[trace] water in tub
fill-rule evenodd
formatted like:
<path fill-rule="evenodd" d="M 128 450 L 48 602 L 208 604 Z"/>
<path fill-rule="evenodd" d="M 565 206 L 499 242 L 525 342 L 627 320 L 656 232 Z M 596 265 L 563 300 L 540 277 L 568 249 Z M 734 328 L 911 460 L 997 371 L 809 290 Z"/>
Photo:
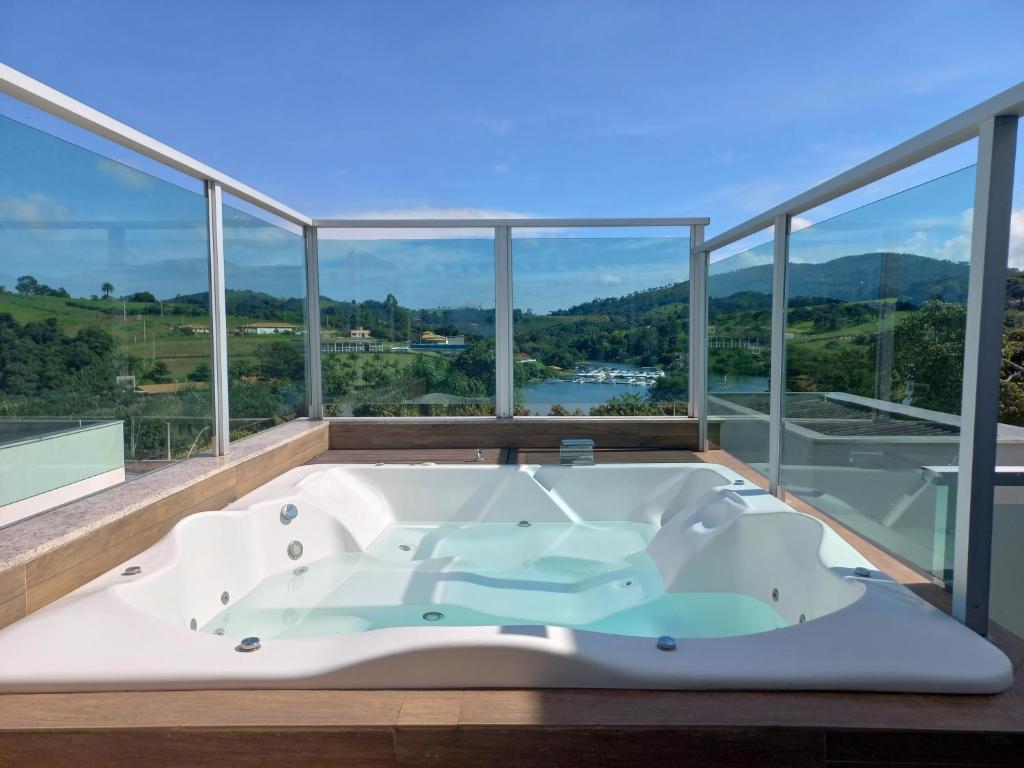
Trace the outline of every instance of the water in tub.
<path fill-rule="evenodd" d="M 641 523 L 535 523 L 527 525 L 488 522 L 427 525 L 391 525 L 363 552 L 349 552 L 302 564 L 268 577 L 248 594 L 205 623 L 202 631 L 245 635 L 294 637 L 346 633 L 402 626 L 553 625 L 625 635 L 645 636 L 708 637 L 755 633 L 786 626 L 787 622 L 768 604 L 748 595 L 733 593 L 665 593 L 661 575 L 646 548 L 659 527 Z"/>

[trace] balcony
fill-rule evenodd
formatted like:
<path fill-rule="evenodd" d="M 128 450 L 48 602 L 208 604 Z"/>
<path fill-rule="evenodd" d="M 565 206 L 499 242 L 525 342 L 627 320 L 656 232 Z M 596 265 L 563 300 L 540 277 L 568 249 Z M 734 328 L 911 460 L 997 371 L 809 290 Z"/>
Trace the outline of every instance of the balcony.
<path fill-rule="evenodd" d="M 0 626 L 24 617 L 148 547 L 193 512 L 220 509 L 293 467 L 317 462 L 552 464 L 563 436 L 594 438 L 599 463 L 719 463 L 830 528 L 884 571 L 1020 661 L 1024 632 L 1019 545 L 1024 539 L 1024 499 L 1013 468 L 1024 466 L 1019 273 L 1007 269 L 1017 117 L 1024 109 L 1022 84 L 748 221 L 708 239 L 709 218 L 354 220 L 310 217 L 4 66 L 0 90 L 166 168 L 158 177 L 0 115 L 0 198 L 6 199 L 0 233 Z M 859 728 L 882 744 L 885 730 L 902 728 L 909 744 L 934 727 L 979 742 L 995 731 L 1018 744 L 1023 727 L 1020 669 L 1011 692 L 985 698 L 919 694 L 510 692 L 291 692 L 267 696 L 277 705 L 371 711 L 367 718 L 267 721 L 244 703 L 243 732 L 270 724 L 296 731 L 321 726 L 377 733 L 403 725 L 482 729 L 508 724 L 511 735 L 554 723 L 589 734 L 594 724 L 682 731 L 749 725 L 803 739 L 809 731 L 844 747 L 843 728 Z M 852 208 L 846 196 L 966 142 L 977 163 Z M 231 725 L 210 711 L 210 692 L 163 693 L 157 700 L 197 729 Z M 87 727 L 151 721 L 131 713 L 133 698 L 108 695 Z M 828 203 L 846 211 L 805 227 L 797 218 Z M 0 713 L 18 723 L 24 698 L 0 696 Z M 69 727 L 59 701 L 37 699 L 59 728 Z"/>

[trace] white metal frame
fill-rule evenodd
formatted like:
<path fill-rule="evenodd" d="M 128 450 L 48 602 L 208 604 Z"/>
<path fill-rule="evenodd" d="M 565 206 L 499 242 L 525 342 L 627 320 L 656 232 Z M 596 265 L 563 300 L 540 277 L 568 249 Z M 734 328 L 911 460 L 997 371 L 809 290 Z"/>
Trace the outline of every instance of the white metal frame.
<path fill-rule="evenodd" d="M 989 117 L 980 126 L 969 280 L 961 416 L 953 578 L 953 614 L 980 634 L 988 632 L 988 619 L 993 513 L 1002 342 L 1018 119 L 1017 115 Z"/>
<path fill-rule="evenodd" d="M 980 126 L 985 120 L 997 115 L 1024 115 L 1024 82 L 1013 87 L 818 185 L 710 239 L 705 245 L 709 251 L 714 251 L 773 226 L 776 218 L 781 215 L 795 216 L 842 196 L 976 137 Z"/>
<path fill-rule="evenodd" d="M 241 182 L 174 149 L 165 144 L 122 123 L 0 62 L 0 91 L 75 125 L 87 130 L 196 179 L 217 182 L 222 190 L 295 224 L 305 226 L 312 223 L 310 218 Z"/>
<path fill-rule="evenodd" d="M 308 226 L 304 228 L 306 295 L 304 305 L 306 340 L 306 382 L 308 419 L 319 420 L 323 418 L 322 376 L 321 361 L 321 332 L 318 244 L 317 227 Z"/>
<path fill-rule="evenodd" d="M 513 262 L 512 232 L 516 229 L 646 228 L 687 227 L 690 231 L 690 250 L 702 240 L 705 225 L 711 221 L 706 217 L 595 218 L 421 219 L 314 219 L 313 226 L 316 230 L 345 229 L 413 229 L 436 230 L 467 229 L 493 230 L 494 247 L 495 303 L 495 412 L 497 418 L 514 418 L 514 315 L 512 266 Z M 706 282 L 702 279 L 693 279 L 693 268 L 691 264 L 690 292 L 691 328 L 689 352 L 691 381 L 688 415 L 701 419 L 699 449 L 704 450 L 707 418 L 698 416 L 705 411 L 703 406 L 695 404 L 694 393 L 703 391 L 703 385 L 693 386 L 692 379 L 704 370 L 704 364 L 693 365 L 694 354 L 702 361 L 704 345 L 696 342 L 693 329 L 695 304 L 705 306 L 703 323 L 697 318 L 697 332 L 706 325 L 706 300 L 700 299 L 699 292 Z"/>
<path fill-rule="evenodd" d="M 1024 113 L 1024 82 L 890 149 L 692 248 L 694 257 L 712 252 L 774 225 L 774 246 L 769 455 L 768 481 L 773 494 L 785 495 L 780 480 L 784 431 L 786 273 L 791 218 L 976 137 L 979 141 L 972 244 L 960 444 L 961 480 L 958 488 L 953 595 L 954 615 L 980 634 L 987 634 L 994 477 L 1001 340 L 1018 117 Z M 696 403 L 707 393 L 694 391 L 693 398 Z M 707 378 L 693 378 L 694 385 Z"/>
<path fill-rule="evenodd" d="M 496 378 L 495 395 L 495 413 L 498 418 L 511 418 L 513 413 L 514 374 L 513 363 L 513 295 L 511 230 L 509 226 L 501 225 L 494 228 L 495 319 L 495 374 Z"/>
<path fill-rule="evenodd" d="M 617 228 L 666 227 L 686 227 L 707 225 L 711 220 L 706 217 L 662 217 L 658 218 L 465 218 L 439 219 L 313 219 L 313 225 L 322 229 L 357 229 L 361 228 L 378 229 L 406 229 L 410 228 L 421 229 L 450 228 L 492 229 L 500 227 L 542 229 L 565 229 L 610 227 Z"/>
<path fill-rule="evenodd" d="M 690 297 L 688 347 L 688 414 L 698 419 L 698 430 L 697 451 L 705 451 L 707 444 L 706 381 L 707 373 L 707 275 L 709 252 L 699 249 L 704 237 L 704 225 L 693 225 L 691 229 L 691 247 L 689 264 Z"/>
<path fill-rule="evenodd" d="M 785 396 L 785 336 L 788 280 L 787 275 L 789 255 L 790 216 L 783 214 L 776 217 L 774 224 L 773 247 L 773 281 L 770 353 L 769 463 L 768 474 L 769 492 L 780 497 L 785 497 L 780 481 L 783 441 L 784 400 Z"/>
<path fill-rule="evenodd" d="M 209 275 L 209 297 L 211 352 L 211 389 L 213 404 L 213 452 L 215 456 L 227 455 L 230 437 L 228 379 L 227 324 L 226 315 L 222 191 L 218 181 L 206 180 L 205 185 L 207 204 Z"/>

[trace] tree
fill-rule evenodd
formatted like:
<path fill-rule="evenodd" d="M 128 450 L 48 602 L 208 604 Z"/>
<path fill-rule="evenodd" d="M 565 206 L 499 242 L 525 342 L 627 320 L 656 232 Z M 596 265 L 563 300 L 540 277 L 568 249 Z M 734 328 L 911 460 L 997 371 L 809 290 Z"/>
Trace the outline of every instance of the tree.
<path fill-rule="evenodd" d="M 161 360 L 156 360 L 150 367 L 147 372 L 145 377 L 155 383 L 169 383 L 171 379 L 171 373 L 169 368 L 165 362 Z"/>
<path fill-rule="evenodd" d="M 211 373 L 210 364 L 203 362 L 197 365 L 188 375 L 187 377 L 190 381 L 201 382 L 210 382 Z"/>
<path fill-rule="evenodd" d="M 16 285 L 16 290 L 19 294 L 26 295 L 34 295 L 38 288 L 39 284 L 36 278 L 30 275 L 25 275 L 17 278 Z"/>
<path fill-rule="evenodd" d="M 104 282 L 101 286 L 101 290 L 103 299 L 107 300 L 111 299 L 112 294 L 114 290 L 114 286 L 109 282 Z"/>
<path fill-rule="evenodd" d="M 966 309 L 963 304 L 934 300 L 925 302 L 921 308 L 900 319 L 894 331 L 895 350 L 893 363 L 894 397 L 909 400 L 911 405 L 957 415 L 961 405 L 962 381 L 962 364 L 964 352 L 966 320 Z"/>

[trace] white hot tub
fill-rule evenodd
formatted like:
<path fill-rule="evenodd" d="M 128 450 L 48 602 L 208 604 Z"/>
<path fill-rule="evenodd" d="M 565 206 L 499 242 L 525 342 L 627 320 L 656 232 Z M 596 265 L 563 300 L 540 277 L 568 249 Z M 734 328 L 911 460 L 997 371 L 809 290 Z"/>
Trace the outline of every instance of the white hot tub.
<path fill-rule="evenodd" d="M 993 694 L 1011 686 L 1012 665 L 996 647 L 881 574 L 820 520 L 798 513 L 722 466 L 698 464 L 539 466 L 319 465 L 290 471 L 226 509 L 185 518 L 158 544 L 64 598 L 0 632 L 0 691 L 229 688 L 603 687 L 703 689 L 829 689 Z"/>

